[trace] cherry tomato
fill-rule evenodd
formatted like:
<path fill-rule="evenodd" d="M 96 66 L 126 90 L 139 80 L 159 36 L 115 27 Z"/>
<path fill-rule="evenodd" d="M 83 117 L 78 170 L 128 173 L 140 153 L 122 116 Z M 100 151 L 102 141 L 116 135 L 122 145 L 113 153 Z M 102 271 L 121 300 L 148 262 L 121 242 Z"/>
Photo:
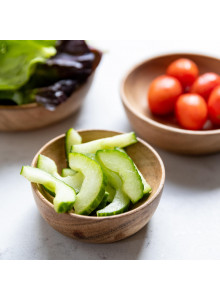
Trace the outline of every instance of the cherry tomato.
<path fill-rule="evenodd" d="M 208 101 L 208 110 L 209 116 L 214 125 L 220 126 L 220 86 L 217 86 L 211 93 L 209 98 Z"/>
<path fill-rule="evenodd" d="M 218 74 L 211 72 L 207 73 L 205 73 L 197 78 L 195 82 L 193 84 L 190 90 L 190 92 L 195 93 L 197 93 L 207 100 L 210 94 L 214 88 L 218 85 L 220 85 L 220 77 Z"/>
<path fill-rule="evenodd" d="M 208 112 L 207 104 L 205 100 L 201 96 L 197 94 L 187 93 L 188 94 L 184 94 L 179 97 L 176 103 L 175 110 L 176 116 L 179 123 L 182 127 L 191 130 L 198 130 L 202 129 L 203 126 L 207 120 Z"/>
<path fill-rule="evenodd" d="M 154 114 L 161 115 L 165 115 L 173 112 L 174 110 L 175 103 L 177 99 L 181 94 L 182 93 L 182 89 L 181 85 L 178 80 L 172 77 L 164 75 L 162 75 L 153 80 L 149 88 L 148 95 L 148 101 L 150 109 Z"/>
<path fill-rule="evenodd" d="M 167 69 L 166 74 L 174 77 L 178 79 L 184 88 L 190 87 L 196 79 L 198 77 L 199 71 L 197 65 L 192 61 L 188 59 L 184 58 L 181 58 L 176 60 L 169 65 Z"/>

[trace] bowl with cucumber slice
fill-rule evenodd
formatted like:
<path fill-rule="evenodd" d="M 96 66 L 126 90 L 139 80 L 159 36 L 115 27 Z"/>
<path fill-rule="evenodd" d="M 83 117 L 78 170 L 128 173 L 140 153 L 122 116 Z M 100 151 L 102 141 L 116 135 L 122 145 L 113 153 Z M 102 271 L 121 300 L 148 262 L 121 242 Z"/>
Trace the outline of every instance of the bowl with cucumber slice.
<path fill-rule="evenodd" d="M 51 140 L 38 151 L 34 158 L 31 166 L 22 166 L 21 175 L 31 182 L 34 198 L 41 215 L 54 229 L 69 237 L 93 243 L 109 243 L 121 240 L 134 234 L 146 225 L 154 213 L 160 201 L 165 179 L 165 171 L 163 163 L 156 151 L 147 143 L 136 137 L 135 133 L 122 133 L 105 130 L 83 130 L 78 132 L 71 128 L 66 133 Z"/>

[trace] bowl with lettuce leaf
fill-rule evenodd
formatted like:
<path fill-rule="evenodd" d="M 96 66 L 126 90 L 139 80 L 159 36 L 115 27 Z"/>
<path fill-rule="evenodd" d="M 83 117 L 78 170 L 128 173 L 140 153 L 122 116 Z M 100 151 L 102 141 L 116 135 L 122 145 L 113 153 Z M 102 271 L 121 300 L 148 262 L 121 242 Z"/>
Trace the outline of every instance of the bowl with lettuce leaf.
<path fill-rule="evenodd" d="M 0 131 L 20 131 L 36 129 L 55 123 L 64 119 L 78 110 L 82 104 L 85 97 L 92 83 L 95 71 L 100 62 L 102 56 L 101 52 L 88 46 L 86 42 L 81 40 L 0 40 Z"/>

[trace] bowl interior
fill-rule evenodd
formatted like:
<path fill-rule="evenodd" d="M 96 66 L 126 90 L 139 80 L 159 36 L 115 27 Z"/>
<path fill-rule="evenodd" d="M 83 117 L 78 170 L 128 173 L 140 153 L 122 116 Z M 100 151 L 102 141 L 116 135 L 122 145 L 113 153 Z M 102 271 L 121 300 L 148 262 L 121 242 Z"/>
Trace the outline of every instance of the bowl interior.
<path fill-rule="evenodd" d="M 145 178 L 152 188 L 152 192 L 149 197 L 145 197 L 139 202 L 134 206 L 130 208 L 133 209 L 140 206 L 147 201 L 150 203 L 159 192 L 164 181 L 164 169 L 163 164 L 158 154 L 146 143 L 140 140 L 139 142 L 126 148 L 126 150 L 129 155 L 133 160 Z M 34 159 L 32 163 L 33 166 L 36 166 L 38 154 L 42 154 L 49 157 L 55 161 L 58 167 L 58 171 L 61 172 L 62 168 L 67 167 L 66 163 L 64 142 L 65 140 L 65 136 L 61 135 L 48 143 L 38 152 Z M 110 131 L 98 130 L 92 130 L 90 131 L 79 131 L 80 135 L 82 136 L 83 142 L 86 142 L 97 139 L 113 136 L 120 133 Z M 52 200 L 48 193 L 45 191 L 41 185 L 37 185 L 39 191 L 46 199 L 50 201 Z"/>
<path fill-rule="evenodd" d="M 220 67 L 220 61 L 219 59 L 202 55 L 192 54 L 175 54 L 165 55 L 153 58 L 146 61 L 132 70 L 125 79 L 122 85 L 122 89 L 124 94 L 123 100 L 128 107 L 143 118 L 149 118 L 155 121 L 163 124 L 169 126 L 181 129 L 177 124 L 174 116 L 169 116 L 161 118 L 153 115 L 150 111 L 148 106 L 147 97 L 149 86 L 153 79 L 160 75 L 165 74 L 166 69 L 171 62 L 177 59 L 182 57 L 191 59 L 198 65 L 200 73 L 201 74 L 205 72 L 212 72 L 219 73 Z"/>

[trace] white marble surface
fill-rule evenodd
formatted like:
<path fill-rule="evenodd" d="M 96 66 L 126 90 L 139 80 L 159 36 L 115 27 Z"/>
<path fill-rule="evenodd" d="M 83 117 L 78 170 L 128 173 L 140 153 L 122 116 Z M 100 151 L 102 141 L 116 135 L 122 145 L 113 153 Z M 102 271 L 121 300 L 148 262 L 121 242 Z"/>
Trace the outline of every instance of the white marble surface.
<path fill-rule="evenodd" d="M 95 44 L 102 46 L 107 51 L 97 72 L 94 84 L 88 94 L 83 107 L 77 114 L 58 124 L 44 129 L 25 133 L 0 133 L 0 259 L 220 259 L 220 154 L 198 157 L 180 156 L 157 149 L 163 160 L 166 168 L 166 179 L 164 191 L 158 209 L 148 225 L 135 235 L 123 241 L 112 244 L 104 245 L 89 244 L 73 240 L 62 235 L 50 227 L 40 216 L 33 199 L 29 183 L 19 175 L 22 164 L 30 164 L 34 155 L 42 145 L 52 138 L 64 132 L 69 128 L 84 129 L 94 128 L 130 131 L 130 126 L 121 104 L 119 96 L 119 83 L 122 76 L 133 64 L 153 55 L 171 51 L 192 51 L 220 56 L 220 42 L 187 42 L 183 41 L 175 42 L 142 41 L 130 42 L 119 42 L 99 41 Z"/>

